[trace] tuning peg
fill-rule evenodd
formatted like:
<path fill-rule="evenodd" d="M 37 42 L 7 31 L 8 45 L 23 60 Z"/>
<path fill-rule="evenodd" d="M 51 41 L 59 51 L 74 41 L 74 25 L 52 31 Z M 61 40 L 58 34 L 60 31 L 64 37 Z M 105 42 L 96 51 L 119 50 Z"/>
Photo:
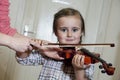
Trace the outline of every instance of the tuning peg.
<path fill-rule="evenodd" d="M 105 70 L 101 70 L 101 73 L 106 73 L 106 71 Z"/>
<path fill-rule="evenodd" d="M 112 63 L 107 64 L 110 66 L 112 66 Z"/>
<path fill-rule="evenodd" d="M 104 67 L 101 65 L 99 65 L 99 69 L 102 69 Z"/>

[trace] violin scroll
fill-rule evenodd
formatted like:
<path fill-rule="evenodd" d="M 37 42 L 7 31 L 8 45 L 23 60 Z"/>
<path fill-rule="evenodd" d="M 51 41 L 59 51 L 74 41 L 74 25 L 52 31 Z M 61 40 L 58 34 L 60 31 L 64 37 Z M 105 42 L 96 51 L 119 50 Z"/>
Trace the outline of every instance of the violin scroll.
<path fill-rule="evenodd" d="M 103 64 L 99 66 L 100 69 L 104 68 L 105 69 L 100 72 L 105 73 L 107 73 L 109 75 L 113 75 L 115 70 L 114 66 L 113 68 L 111 64 L 101 63 Z"/>

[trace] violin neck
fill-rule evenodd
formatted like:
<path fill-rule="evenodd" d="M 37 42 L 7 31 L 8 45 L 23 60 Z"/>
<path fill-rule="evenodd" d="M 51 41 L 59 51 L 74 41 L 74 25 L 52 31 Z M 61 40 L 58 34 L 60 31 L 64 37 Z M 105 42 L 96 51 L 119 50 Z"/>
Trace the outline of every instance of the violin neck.
<path fill-rule="evenodd" d="M 88 50 L 84 48 L 80 49 L 80 51 L 81 51 L 88 56 L 92 57 L 93 58 L 94 58 L 102 63 L 106 63 L 106 61 L 102 59 L 101 58 L 96 56 L 93 54 Z"/>

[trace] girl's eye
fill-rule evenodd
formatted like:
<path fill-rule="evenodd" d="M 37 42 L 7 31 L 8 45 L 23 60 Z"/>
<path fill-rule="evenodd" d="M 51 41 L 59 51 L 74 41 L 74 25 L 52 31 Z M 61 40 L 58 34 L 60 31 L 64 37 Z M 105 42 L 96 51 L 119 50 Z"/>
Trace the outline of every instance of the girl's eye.
<path fill-rule="evenodd" d="M 74 30 L 73 28 L 73 32 L 76 32 L 80 29 L 75 28 Z"/>
<path fill-rule="evenodd" d="M 66 32 L 67 30 L 68 29 L 63 29 L 65 28 L 61 29 L 62 32 Z"/>

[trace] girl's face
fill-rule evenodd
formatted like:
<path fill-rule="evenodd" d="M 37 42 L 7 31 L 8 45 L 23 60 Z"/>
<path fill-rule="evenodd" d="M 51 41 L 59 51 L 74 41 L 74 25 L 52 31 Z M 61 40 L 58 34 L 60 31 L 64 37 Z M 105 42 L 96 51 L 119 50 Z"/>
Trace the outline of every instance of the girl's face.
<path fill-rule="evenodd" d="M 80 42 L 81 32 L 81 24 L 80 17 L 78 16 L 65 16 L 67 17 L 62 17 L 57 20 L 57 31 L 56 35 L 58 39 L 59 43 L 66 44 L 78 44 Z"/>

